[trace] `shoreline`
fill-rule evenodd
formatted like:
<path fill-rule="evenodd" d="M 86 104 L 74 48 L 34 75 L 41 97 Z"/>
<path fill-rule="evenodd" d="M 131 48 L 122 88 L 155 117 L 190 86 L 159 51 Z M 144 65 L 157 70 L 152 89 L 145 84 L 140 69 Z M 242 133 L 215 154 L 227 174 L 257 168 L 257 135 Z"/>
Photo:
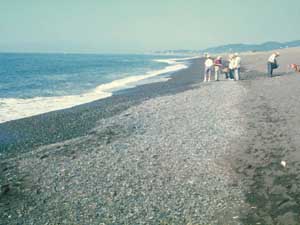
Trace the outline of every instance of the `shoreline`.
<path fill-rule="evenodd" d="M 235 117 L 240 113 L 233 106 L 239 103 L 242 91 L 236 82 L 219 82 L 207 84 L 202 83 L 203 71 L 201 67 L 203 60 L 194 60 L 189 68 L 173 74 L 173 78 L 166 82 L 144 85 L 116 95 L 112 106 L 119 107 L 115 100 L 119 98 L 124 107 L 119 111 L 106 117 L 99 117 L 86 134 L 64 141 L 60 141 L 32 149 L 26 153 L 2 161 L 1 168 L 4 178 L 9 180 L 9 192 L 1 197 L 9 212 L 1 218 L 8 222 L 7 215 L 17 220 L 14 210 L 20 207 L 28 208 L 30 198 L 35 205 L 32 212 L 24 210 L 21 217 L 28 222 L 35 220 L 42 224 L 46 221 L 55 224 L 64 220 L 68 223 L 81 224 L 86 223 L 86 216 L 90 217 L 89 224 L 125 224 L 153 224 L 166 223 L 185 224 L 190 223 L 217 224 L 222 221 L 238 225 L 237 217 L 241 209 L 245 209 L 242 192 L 236 176 L 225 159 L 231 147 L 228 135 L 235 138 L 240 126 L 227 119 L 228 113 Z M 232 98 L 224 100 L 218 97 L 228 89 L 232 91 Z M 85 113 L 99 116 L 100 110 L 90 111 L 92 105 L 88 104 L 89 108 Z M 43 211 L 42 219 L 36 219 L 37 211 Z M 50 209 L 56 201 L 60 202 L 58 209 Z M 91 121 L 83 117 L 77 120 Z M 226 132 L 229 126 L 234 132 Z M 63 218 L 59 212 L 65 212 Z M 17 196 L 23 196 L 19 201 Z M 205 98 L 208 94 L 212 98 Z M 66 114 L 64 120 L 70 115 Z"/>
<path fill-rule="evenodd" d="M 165 82 L 146 84 L 131 89 L 119 91 L 112 97 L 73 108 L 0 125 L 0 132 L 7 135 L 7 143 L 2 150 L 13 152 L 2 157 L 0 167 L 2 193 L 0 197 L 4 204 L 0 206 L 1 220 L 13 223 L 21 222 L 16 212 L 20 213 L 23 222 L 53 223 L 98 224 L 144 224 L 242 224 L 297 224 L 300 218 L 300 178 L 300 152 L 299 113 L 300 77 L 297 73 L 269 78 L 262 71 L 245 69 L 240 82 L 226 81 L 203 83 L 203 59 L 193 59 L 190 67 L 172 74 L 171 79 Z M 245 58 L 245 64 L 252 62 L 253 58 Z M 280 164 L 282 160 L 287 162 L 286 168 Z M 24 138 L 18 143 L 12 138 Z"/>
<path fill-rule="evenodd" d="M 0 158 L 6 157 L 5 154 L 27 151 L 27 149 L 35 148 L 42 145 L 49 144 L 73 138 L 87 134 L 97 120 L 112 116 L 136 104 L 139 104 L 145 100 L 155 97 L 180 92 L 189 89 L 189 86 L 198 81 L 203 74 L 200 66 L 197 71 L 197 63 L 200 65 L 203 59 L 191 59 L 191 67 L 174 72 L 169 75 L 170 79 L 163 82 L 151 83 L 139 85 L 133 88 L 118 90 L 110 97 L 79 105 L 73 107 L 21 119 L 6 122 L 0 124 L 0 153 Z M 182 74 L 188 74 L 189 76 L 182 77 Z M 85 119 L 76 119 L 86 117 Z"/>
<path fill-rule="evenodd" d="M 1 109 L 0 110 L 0 124 L 14 120 L 22 119 L 42 114 L 74 107 L 80 105 L 107 98 L 112 96 L 116 90 L 123 90 L 137 86 L 141 82 L 147 83 L 146 82 L 152 79 L 152 82 L 155 82 L 155 79 L 170 74 L 188 67 L 188 60 L 194 59 L 192 58 L 154 60 L 166 64 L 164 68 L 160 70 L 149 71 L 143 75 L 137 75 L 111 81 L 111 82 L 98 85 L 96 88 L 87 92 L 76 95 L 45 97 L 36 97 L 27 99 L 11 98 L 0 98 Z"/>

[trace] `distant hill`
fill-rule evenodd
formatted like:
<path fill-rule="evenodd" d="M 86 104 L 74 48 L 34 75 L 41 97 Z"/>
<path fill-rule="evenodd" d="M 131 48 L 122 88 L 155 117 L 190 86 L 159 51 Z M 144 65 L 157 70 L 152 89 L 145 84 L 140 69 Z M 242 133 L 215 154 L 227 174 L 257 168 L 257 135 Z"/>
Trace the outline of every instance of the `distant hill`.
<path fill-rule="evenodd" d="M 245 52 L 254 51 L 252 52 L 259 51 L 269 51 L 282 48 L 299 47 L 300 47 L 300 40 L 295 40 L 297 41 L 283 42 L 284 43 L 278 42 L 266 42 L 262 44 L 233 44 L 223 45 L 215 47 L 213 47 L 201 50 L 171 50 L 157 51 L 154 53 L 161 54 L 199 54 L 207 52 L 212 54 L 216 53 L 233 52 Z"/>
<path fill-rule="evenodd" d="M 269 51 L 282 48 L 296 47 L 300 46 L 300 40 L 296 40 L 298 41 L 284 42 L 285 43 L 277 42 L 268 42 L 261 44 L 233 44 L 225 45 L 209 48 L 202 50 L 202 52 L 218 53 L 229 52 L 237 52 L 256 51 Z"/>
<path fill-rule="evenodd" d="M 152 53 L 157 54 L 163 54 L 171 55 L 190 54 L 198 54 L 202 51 L 196 50 L 191 50 L 182 49 L 178 50 L 169 50 L 155 51 Z"/>

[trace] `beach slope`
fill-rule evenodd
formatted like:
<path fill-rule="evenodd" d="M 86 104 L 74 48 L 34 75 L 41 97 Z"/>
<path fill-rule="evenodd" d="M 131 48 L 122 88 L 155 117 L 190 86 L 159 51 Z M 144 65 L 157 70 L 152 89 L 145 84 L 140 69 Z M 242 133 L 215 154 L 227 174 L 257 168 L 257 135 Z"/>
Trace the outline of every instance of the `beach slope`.
<path fill-rule="evenodd" d="M 298 150 L 300 146 L 299 95 L 300 75 L 292 73 L 271 78 L 267 78 L 263 71 L 253 67 L 246 67 L 240 82 L 226 81 L 202 83 L 203 69 L 203 60 L 191 60 L 191 67 L 174 74 L 170 81 L 138 87 L 105 100 L 63 111 L 13 122 L 2 125 L 2 132 L 9 131 L 11 135 L 6 140 L 1 161 L 1 189 L 0 220 L 8 224 L 143 224 L 294 224 L 299 221 L 300 187 L 299 173 L 300 167 Z M 26 126 L 39 128 L 44 123 L 43 130 L 48 138 L 44 143 L 33 130 L 30 135 L 24 137 L 23 142 L 15 143 L 12 138 Z M 51 136 L 53 131 L 47 129 L 49 121 L 72 122 L 55 128 L 55 136 Z M 77 130 L 74 135 L 64 136 L 71 128 Z M 248 57 L 243 61 L 245 65 L 256 58 Z M 284 168 L 281 164 L 281 160 L 287 163 Z"/>

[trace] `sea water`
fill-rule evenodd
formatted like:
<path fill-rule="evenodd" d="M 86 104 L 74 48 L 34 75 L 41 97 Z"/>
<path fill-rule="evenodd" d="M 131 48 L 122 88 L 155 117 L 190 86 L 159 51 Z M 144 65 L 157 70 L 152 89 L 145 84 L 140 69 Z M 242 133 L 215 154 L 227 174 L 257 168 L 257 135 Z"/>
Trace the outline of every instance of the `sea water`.
<path fill-rule="evenodd" d="M 169 59 L 171 56 L 143 55 L 109 55 L 87 54 L 31 54 L 9 53 L 2 53 L 0 56 L 0 123 L 4 122 L 71 107 L 111 96 L 114 90 L 131 87 L 137 85 L 140 81 L 171 73 L 187 67 L 187 60 L 178 56 L 176 58 L 182 60 Z"/>

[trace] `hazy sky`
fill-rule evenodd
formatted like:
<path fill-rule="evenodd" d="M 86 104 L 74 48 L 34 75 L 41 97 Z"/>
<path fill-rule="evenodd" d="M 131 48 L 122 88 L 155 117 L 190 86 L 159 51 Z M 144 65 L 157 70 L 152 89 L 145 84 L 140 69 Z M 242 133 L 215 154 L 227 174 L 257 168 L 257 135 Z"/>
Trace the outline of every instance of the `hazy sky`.
<path fill-rule="evenodd" d="M 300 0 L 211 0 L 207 1 L 199 0 L 0 0 L 0 51 L 61 52 L 140 52 L 152 50 L 175 49 L 200 49 L 217 45 L 232 43 L 258 43 L 271 40 L 278 41 L 286 41 L 300 39 L 299 23 L 300 19 Z"/>

